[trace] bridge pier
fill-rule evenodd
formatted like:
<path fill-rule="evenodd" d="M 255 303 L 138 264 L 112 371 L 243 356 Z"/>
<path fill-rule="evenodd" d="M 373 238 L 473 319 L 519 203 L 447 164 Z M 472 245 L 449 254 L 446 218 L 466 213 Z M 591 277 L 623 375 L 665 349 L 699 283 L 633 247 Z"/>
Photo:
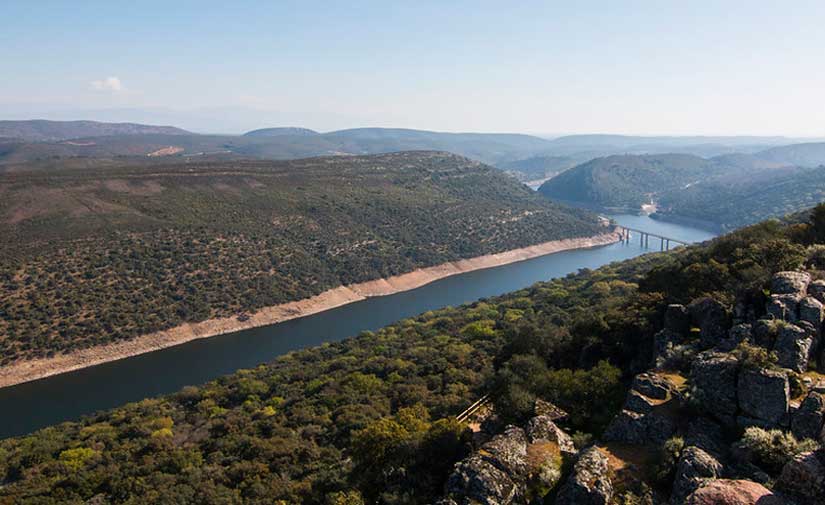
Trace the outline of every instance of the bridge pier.
<path fill-rule="evenodd" d="M 627 244 L 631 243 L 632 233 L 638 233 L 640 247 L 648 249 L 650 248 L 649 240 L 651 236 L 660 240 L 660 251 L 669 251 L 671 242 L 680 245 L 688 245 L 688 243 L 677 239 L 647 232 L 642 230 L 620 226 L 620 239 L 623 243 Z"/>

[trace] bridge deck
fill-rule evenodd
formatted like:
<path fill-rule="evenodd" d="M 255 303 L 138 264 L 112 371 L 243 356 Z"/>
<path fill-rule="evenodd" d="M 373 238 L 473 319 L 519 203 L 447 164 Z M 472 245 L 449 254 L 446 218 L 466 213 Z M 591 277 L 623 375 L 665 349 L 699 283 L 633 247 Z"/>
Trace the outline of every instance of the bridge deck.
<path fill-rule="evenodd" d="M 629 242 L 631 238 L 631 233 L 638 233 L 640 237 L 640 243 L 644 247 L 649 247 L 649 238 L 652 237 L 660 239 L 660 246 L 661 250 L 669 250 L 671 242 L 681 245 L 689 245 L 689 243 L 681 240 L 634 228 L 619 225 L 618 228 L 625 242 Z"/>

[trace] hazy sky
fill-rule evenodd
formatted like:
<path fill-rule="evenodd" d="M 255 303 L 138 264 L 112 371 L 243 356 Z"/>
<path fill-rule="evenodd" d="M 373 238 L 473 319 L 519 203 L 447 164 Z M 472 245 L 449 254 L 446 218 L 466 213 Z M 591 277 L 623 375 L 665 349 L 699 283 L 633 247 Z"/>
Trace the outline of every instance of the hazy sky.
<path fill-rule="evenodd" d="M 587 132 L 681 134 L 775 134 L 825 136 L 825 0 L 766 1 L 532 2 L 435 1 L 259 2 L 104 1 L 63 2 L 2 0 L 0 7 L 0 114 L 1 118 L 83 116 L 94 119 L 190 118 L 192 124 L 226 117 L 225 125 L 200 126 L 200 130 L 225 131 L 271 125 L 300 125 L 322 130 L 359 126 L 394 126 L 452 131 Z"/>

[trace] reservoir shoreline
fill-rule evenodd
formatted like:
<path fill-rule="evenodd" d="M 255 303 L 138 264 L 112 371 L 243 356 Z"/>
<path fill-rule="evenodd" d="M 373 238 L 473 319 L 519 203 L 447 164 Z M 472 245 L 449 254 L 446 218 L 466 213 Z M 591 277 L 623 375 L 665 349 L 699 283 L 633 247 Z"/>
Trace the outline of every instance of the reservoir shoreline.
<path fill-rule="evenodd" d="M 620 238 L 616 230 L 593 236 L 550 241 L 522 248 L 470 258 L 419 269 L 395 276 L 330 289 L 310 298 L 262 308 L 242 320 L 235 316 L 212 319 L 195 323 L 187 323 L 165 330 L 141 336 L 128 341 L 90 348 L 63 355 L 21 362 L 0 369 L 0 389 L 171 347 L 195 340 L 271 325 L 315 314 L 369 298 L 389 295 L 418 288 L 441 279 L 460 274 L 519 262 L 558 252 L 602 246 L 618 242 Z"/>

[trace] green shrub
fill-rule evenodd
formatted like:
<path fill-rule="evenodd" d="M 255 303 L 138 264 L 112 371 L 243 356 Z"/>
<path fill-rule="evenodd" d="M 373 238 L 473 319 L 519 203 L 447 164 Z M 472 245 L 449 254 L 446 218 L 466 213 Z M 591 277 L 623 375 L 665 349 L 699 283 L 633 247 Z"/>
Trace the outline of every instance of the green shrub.
<path fill-rule="evenodd" d="M 672 482 L 677 464 L 685 445 L 683 437 L 674 436 L 666 441 L 660 449 L 655 468 L 655 477 L 657 481 L 663 483 Z"/>
<path fill-rule="evenodd" d="M 791 433 L 787 433 L 777 429 L 767 430 L 756 427 L 748 427 L 745 432 L 739 444 L 750 452 L 756 464 L 773 473 L 779 472 L 785 464 L 798 454 L 814 450 L 819 447 L 817 443 L 809 439 L 798 441 Z"/>

